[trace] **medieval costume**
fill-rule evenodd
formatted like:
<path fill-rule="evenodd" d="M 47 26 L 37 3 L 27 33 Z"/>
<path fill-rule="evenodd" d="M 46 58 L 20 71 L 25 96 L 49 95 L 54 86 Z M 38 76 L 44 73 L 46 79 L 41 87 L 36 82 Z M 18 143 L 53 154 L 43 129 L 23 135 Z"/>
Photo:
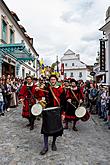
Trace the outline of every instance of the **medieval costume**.
<path fill-rule="evenodd" d="M 36 103 L 36 97 L 35 99 L 36 91 L 36 85 L 34 85 L 32 81 L 30 83 L 26 82 L 28 83 L 25 83 L 25 85 L 23 85 L 19 93 L 19 98 L 20 100 L 23 104 L 22 115 L 23 117 L 28 119 L 29 120 L 29 124 L 26 126 L 30 126 L 30 130 L 34 129 L 34 122 L 36 117 L 32 115 L 31 111 L 31 107 Z M 29 75 L 27 78 L 28 81 L 29 78 L 32 79 Z"/>
<path fill-rule="evenodd" d="M 76 131 L 77 131 L 76 124 L 76 122 L 80 119 L 76 117 L 75 112 L 75 111 L 78 107 L 80 103 L 81 101 L 82 103 L 83 98 L 79 87 L 77 87 L 77 81 L 73 79 L 72 78 L 71 83 L 74 84 L 70 89 L 69 87 L 67 91 L 66 89 L 66 97 L 67 103 L 66 101 L 65 116 L 65 127 L 63 128 L 68 129 L 68 123 L 69 121 L 73 121 L 73 130 Z"/>
<path fill-rule="evenodd" d="M 62 136 L 63 132 L 63 128 L 61 118 L 61 106 L 63 106 L 64 102 L 64 92 L 62 87 L 57 85 L 56 80 L 57 82 L 57 77 L 55 75 L 51 75 L 50 77 L 50 81 L 51 85 L 48 85 L 47 89 L 45 90 L 48 90 L 48 93 L 46 97 L 47 106 L 45 107 L 48 108 L 48 106 L 51 110 L 52 111 L 48 111 L 44 110 L 42 114 L 43 119 L 41 133 L 44 134 L 44 145 L 43 150 L 39 153 L 42 155 L 44 155 L 48 150 L 48 136 L 53 136 L 52 149 L 54 151 L 58 150 L 57 149 L 55 142 L 56 142 L 56 138 L 59 136 Z"/>
<path fill-rule="evenodd" d="M 64 90 L 65 93 L 65 97 L 67 95 L 67 92 L 70 87 L 70 81 L 67 79 L 64 80 L 64 82 L 62 86 Z M 62 111 L 62 119 L 64 124 L 65 123 L 65 110 Z M 65 102 L 65 106 L 64 109 L 66 109 L 67 101 Z M 66 100 L 66 99 L 65 99 Z"/>

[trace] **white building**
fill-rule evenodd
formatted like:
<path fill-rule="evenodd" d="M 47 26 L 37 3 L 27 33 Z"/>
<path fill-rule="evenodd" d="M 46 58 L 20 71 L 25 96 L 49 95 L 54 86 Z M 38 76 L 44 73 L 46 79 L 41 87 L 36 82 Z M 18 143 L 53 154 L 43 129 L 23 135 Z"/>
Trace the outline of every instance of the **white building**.
<path fill-rule="evenodd" d="M 19 21 L 20 21 L 17 15 L 13 12 L 9 10 L 9 9 L 3 0 L 0 0 L 0 76 L 4 75 L 3 74 L 7 75 L 9 74 L 18 77 L 23 78 L 27 75 L 29 74 L 35 76 L 37 75 L 37 65 L 38 55 L 36 51 L 33 46 L 33 38 L 29 37 L 26 33 L 26 32 L 25 28 L 21 25 L 20 26 Z"/>
<path fill-rule="evenodd" d="M 83 79 L 81 80 L 85 81 L 89 79 L 90 81 L 91 77 L 90 74 L 90 70 L 88 68 L 86 64 L 80 61 L 80 56 L 79 54 L 75 54 L 74 52 L 69 49 L 70 50 L 67 50 L 64 54 L 64 55 L 61 59 L 61 64 L 64 63 L 64 77 L 69 78 L 73 78 L 77 80 Z"/>
<path fill-rule="evenodd" d="M 106 75 L 106 84 L 110 85 L 110 6 L 106 12 L 106 14 L 105 25 L 98 30 L 104 31 L 103 32 L 105 35 L 106 43 L 105 41 L 106 47 L 105 45 L 106 48 L 105 57 L 106 55 L 105 59 L 106 63 L 105 61 L 106 67 L 105 65 L 106 69 L 104 74 Z"/>
<path fill-rule="evenodd" d="M 95 61 L 93 68 L 93 72 L 95 72 L 94 79 L 95 79 L 97 83 L 105 83 L 106 81 L 106 76 L 105 72 L 100 71 L 100 56 L 98 52 L 98 55 L 96 59 L 96 63 Z"/>

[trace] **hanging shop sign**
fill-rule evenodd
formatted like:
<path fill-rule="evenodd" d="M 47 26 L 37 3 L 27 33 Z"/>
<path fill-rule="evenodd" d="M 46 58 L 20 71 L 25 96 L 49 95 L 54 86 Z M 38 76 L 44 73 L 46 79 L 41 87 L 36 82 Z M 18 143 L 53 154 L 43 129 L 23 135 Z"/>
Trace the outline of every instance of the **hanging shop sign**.
<path fill-rule="evenodd" d="M 100 71 L 105 71 L 105 40 L 101 39 L 100 40 Z"/>

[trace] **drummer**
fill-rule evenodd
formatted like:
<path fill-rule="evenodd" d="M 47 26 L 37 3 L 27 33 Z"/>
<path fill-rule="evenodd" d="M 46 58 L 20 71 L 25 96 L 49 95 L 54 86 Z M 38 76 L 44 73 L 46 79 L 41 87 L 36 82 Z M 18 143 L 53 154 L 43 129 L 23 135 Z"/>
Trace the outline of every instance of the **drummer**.
<path fill-rule="evenodd" d="M 64 110 L 65 110 L 65 124 L 64 128 L 67 129 L 68 129 L 68 123 L 69 121 L 73 121 L 73 125 L 72 129 L 75 131 L 78 131 L 77 127 L 76 129 L 76 124 L 79 119 L 75 116 L 75 111 L 76 109 L 79 105 L 80 104 L 83 102 L 83 97 L 79 87 L 77 85 L 77 81 L 75 79 L 71 79 L 70 81 L 71 85 L 71 88 L 68 88 L 67 92 L 66 90 L 66 98 L 67 102 L 66 107 Z"/>
<path fill-rule="evenodd" d="M 46 89 L 48 92 L 48 93 L 45 99 L 46 99 L 47 106 L 45 107 L 56 107 L 63 106 L 65 101 L 64 95 L 64 91 L 62 87 L 57 85 L 57 83 L 58 79 L 56 75 L 51 75 L 49 79 L 49 81 L 50 83 Z M 48 136 L 53 136 L 52 146 L 51 147 L 53 151 L 56 151 L 57 149 L 56 144 L 56 140 L 58 136 L 62 136 L 63 132 L 63 126 L 60 131 L 58 130 L 57 129 L 55 133 L 45 133 L 43 126 L 45 125 L 45 128 L 47 128 L 46 130 L 48 130 L 48 124 L 47 126 L 46 124 L 43 120 L 42 126 L 41 133 L 44 134 L 44 145 L 42 151 L 39 153 L 42 155 L 46 154 L 46 153 L 48 150 Z M 54 120 L 53 123 L 54 124 L 55 124 Z"/>

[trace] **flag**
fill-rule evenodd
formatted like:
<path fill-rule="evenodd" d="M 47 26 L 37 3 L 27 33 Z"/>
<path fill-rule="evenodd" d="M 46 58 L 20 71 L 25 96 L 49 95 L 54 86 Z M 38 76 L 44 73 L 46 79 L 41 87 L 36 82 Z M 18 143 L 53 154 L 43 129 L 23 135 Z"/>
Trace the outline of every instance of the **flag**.
<path fill-rule="evenodd" d="M 41 58 L 40 63 L 41 70 L 42 69 L 44 69 L 44 62 L 43 58 Z"/>

